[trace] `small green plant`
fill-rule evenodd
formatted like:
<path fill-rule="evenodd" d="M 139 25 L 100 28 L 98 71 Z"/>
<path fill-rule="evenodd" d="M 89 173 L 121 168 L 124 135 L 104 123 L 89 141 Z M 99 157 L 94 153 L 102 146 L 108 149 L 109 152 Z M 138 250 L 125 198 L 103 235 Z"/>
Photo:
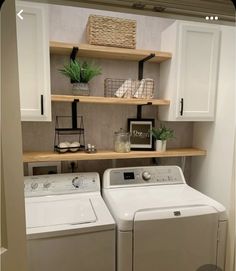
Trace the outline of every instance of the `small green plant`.
<path fill-rule="evenodd" d="M 152 133 L 153 137 L 157 140 L 161 140 L 162 141 L 174 138 L 174 130 L 167 128 L 163 125 L 161 123 L 161 127 L 159 128 L 152 128 Z"/>
<path fill-rule="evenodd" d="M 85 61 L 83 62 L 81 62 L 77 60 L 71 60 L 69 64 L 64 65 L 63 69 L 59 69 L 59 71 L 67 77 L 70 78 L 72 82 L 79 83 L 87 83 L 93 78 L 96 76 L 101 74 L 101 68 Z"/>

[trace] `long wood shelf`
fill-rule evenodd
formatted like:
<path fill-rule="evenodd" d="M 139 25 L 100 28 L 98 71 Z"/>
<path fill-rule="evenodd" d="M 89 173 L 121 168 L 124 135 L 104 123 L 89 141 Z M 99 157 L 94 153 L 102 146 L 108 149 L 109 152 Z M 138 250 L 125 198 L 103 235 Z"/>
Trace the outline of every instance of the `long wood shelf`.
<path fill-rule="evenodd" d="M 206 156 L 206 151 L 201 149 L 193 148 L 179 148 L 177 149 L 169 149 L 164 152 L 150 151 L 132 151 L 128 153 L 119 153 L 112 151 L 99 151 L 96 153 L 91 154 L 83 152 L 71 153 L 70 152 L 61 154 L 59 153 L 50 151 L 46 152 L 25 152 L 23 155 L 23 162 L 34 162 L 53 161 L 57 161 L 80 160 L 93 160 L 116 159 L 128 159 L 141 158 L 164 157 L 176 157 L 199 156 Z"/>
<path fill-rule="evenodd" d="M 139 61 L 143 59 L 153 53 L 156 55 L 148 61 L 152 62 L 159 63 L 171 59 L 172 54 L 168 52 L 162 52 L 153 50 L 131 49 L 120 48 L 112 47 L 100 46 L 85 44 L 75 44 L 52 41 L 50 43 L 50 52 L 53 54 L 70 55 L 72 51 L 73 47 L 79 47 L 78 56 L 85 57 L 94 58 L 111 59 L 126 60 L 135 61 Z"/>
<path fill-rule="evenodd" d="M 51 100 L 55 102 L 72 102 L 75 100 L 79 100 L 79 102 L 83 103 L 104 104 L 115 104 L 120 105 L 118 104 L 129 105 L 143 105 L 147 104 L 154 105 L 169 105 L 170 101 L 169 100 L 159 99 L 140 99 L 132 98 L 128 99 L 124 98 L 102 97 L 94 96 L 83 96 L 63 95 L 51 95 Z"/>

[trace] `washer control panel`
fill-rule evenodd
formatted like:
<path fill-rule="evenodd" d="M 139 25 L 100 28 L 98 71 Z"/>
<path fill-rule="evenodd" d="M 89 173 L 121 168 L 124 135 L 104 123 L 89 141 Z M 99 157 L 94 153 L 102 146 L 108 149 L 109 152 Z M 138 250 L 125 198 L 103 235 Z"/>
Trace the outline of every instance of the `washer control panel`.
<path fill-rule="evenodd" d="M 177 166 L 151 166 L 149 167 L 140 167 L 124 168 L 108 169 L 104 174 L 104 187 L 126 186 L 161 185 L 178 184 L 182 184 L 186 183 L 181 169 Z"/>
<path fill-rule="evenodd" d="M 100 181 L 99 174 L 94 172 L 90 172 L 86 173 L 71 173 L 59 174 L 45 175 L 29 176 L 25 177 L 24 181 L 24 185 L 25 197 L 40 196 L 76 193 L 96 192 L 100 191 Z"/>

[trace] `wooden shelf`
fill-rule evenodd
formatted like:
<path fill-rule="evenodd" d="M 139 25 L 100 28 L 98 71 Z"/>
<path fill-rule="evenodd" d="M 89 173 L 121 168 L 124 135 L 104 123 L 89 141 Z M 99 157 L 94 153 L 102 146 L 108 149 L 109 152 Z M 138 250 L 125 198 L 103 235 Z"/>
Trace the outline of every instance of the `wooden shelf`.
<path fill-rule="evenodd" d="M 85 57 L 93 58 L 112 59 L 122 60 L 139 61 L 143 59 L 153 53 L 155 54 L 155 57 L 149 60 L 151 62 L 160 63 L 167 60 L 171 59 L 172 54 L 168 52 L 163 52 L 151 50 L 133 49 L 118 48 L 112 47 L 100 46 L 85 44 L 74 44 L 66 43 L 51 41 L 50 44 L 50 52 L 53 54 L 70 55 L 72 51 L 73 47 L 79 47 L 78 56 Z"/>
<path fill-rule="evenodd" d="M 179 148 L 177 149 L 169 149 L 165 152 L 149 151 L 132 151 L 128 153 L 119 153 L 112 151 L 99 151 L 96 153 L 90 154 L 83 152 L 72 153 L 70 152 L 61 154 L 56 152 L 25 152 L 23 155 L 23 162 L 29 162 L 52 161 L 57 161 L 80 160 L 93 160 L 116 159 L 128 159 L 141 158 L 164 157 L 177 157 L 198 156 L 202 156 L 206 155 L 206 151 L 201 149 L 193 148 Z"/>
<path fill-rule="evenodd" d="M 134 98 L 130 99 L 122 98 L 102 97 L 92 96 L 83 96 L 63 95 L 51 95 L 51 100 L 55 102 L 72 102 L 75 100 L 79 100 L 80 103 L 87 103 L 100 104 L 104 104 L 131 105 L 143 105 L 147 104 L 154 105 L 169 105 L 171 101 L 167 100 L 155 99 L 138 99 Z"/>

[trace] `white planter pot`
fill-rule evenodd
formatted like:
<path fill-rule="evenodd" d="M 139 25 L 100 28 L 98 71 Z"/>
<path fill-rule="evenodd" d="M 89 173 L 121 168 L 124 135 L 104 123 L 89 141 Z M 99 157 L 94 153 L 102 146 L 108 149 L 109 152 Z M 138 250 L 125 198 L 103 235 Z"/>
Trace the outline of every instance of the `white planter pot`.
<path fill-rule="evenodd" d="M 156 140 L 156 151 L 166 151 L 166 140 L 162 141 L 163 140 Z"/>

